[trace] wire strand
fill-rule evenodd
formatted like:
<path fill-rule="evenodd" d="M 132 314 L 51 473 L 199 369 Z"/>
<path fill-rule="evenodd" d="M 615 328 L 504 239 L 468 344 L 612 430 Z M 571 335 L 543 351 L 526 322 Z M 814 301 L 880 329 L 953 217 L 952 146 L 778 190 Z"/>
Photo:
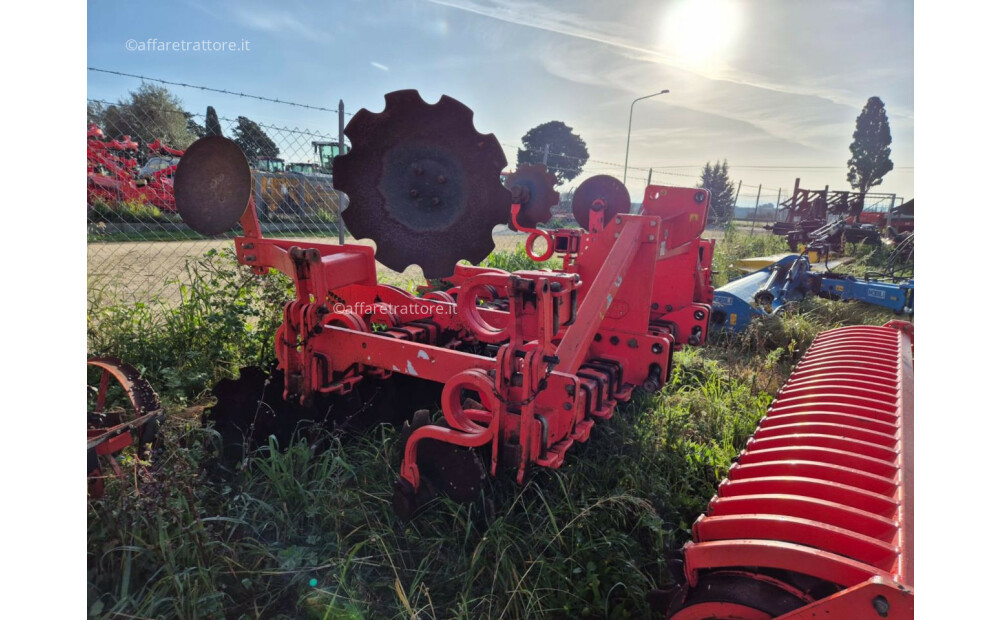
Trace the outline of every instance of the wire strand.
<path fill-rule="evenodd" d="M 165 80 L 141 75 L 103 69 L 92 67 L 88 67 L 89 71 L 134 78 L 146 81 L 183 87 L 253 99 L 308 109 L 336 113 L 340 112 L 336 109 L 332 109 L 324 107 L 298 103 L 239 92 L 229 91 L 228 90 Z M 353 115 L 353 113 L 345 111 L 345 115 Z"/>

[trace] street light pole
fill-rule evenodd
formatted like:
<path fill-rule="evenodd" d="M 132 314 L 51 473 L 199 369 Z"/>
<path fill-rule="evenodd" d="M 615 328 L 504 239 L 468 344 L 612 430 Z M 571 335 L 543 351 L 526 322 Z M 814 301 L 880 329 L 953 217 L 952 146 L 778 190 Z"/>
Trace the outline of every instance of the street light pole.
<path fill-rule="evenodd" d="M 670 92 L 667 88 L 659 92 L 638 98 L 633 101 L 630 107 L 629 125 L 628 128 L 626 152 L 625 159 L 625 170 L 623 176 L 623 183 L 627 183 L 627 179 L 628 159 L 630 143 L 630 137 L 632 121 L 632 117 L 635 103 L 641 100 L 657 96 L 662 94 L 666 94 Z"/>

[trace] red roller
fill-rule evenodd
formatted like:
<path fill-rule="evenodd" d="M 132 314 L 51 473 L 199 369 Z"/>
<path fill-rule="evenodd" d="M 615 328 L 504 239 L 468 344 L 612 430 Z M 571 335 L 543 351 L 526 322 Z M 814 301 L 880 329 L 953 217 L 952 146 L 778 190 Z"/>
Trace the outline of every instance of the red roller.
<path fill-rule="evenodd" d="M 704 514 L 693 524 L 693 540 L 684 546 L 684 581 L 671 592 L 658 591 L 650 598 L 673 619 L 913 618 L 913 326 L 895 321 L 884 326 L 851 326 L 820 333 L 788 380 Z"/>

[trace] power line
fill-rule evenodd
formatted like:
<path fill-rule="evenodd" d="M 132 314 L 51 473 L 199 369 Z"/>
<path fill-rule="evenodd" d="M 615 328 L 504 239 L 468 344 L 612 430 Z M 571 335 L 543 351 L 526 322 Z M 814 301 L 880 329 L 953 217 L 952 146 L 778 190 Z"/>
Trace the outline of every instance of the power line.
<path fill-rule="evenodd" d="M 135 78 L 147 81 L 170 85 L 196 89 L 258 100 L 309 109 L 334 113 L 338 113 L 338 110 L 324 107 L 298 103 L 255 95 L 219 89 L 203 86 L 171 81 L 139 75 L 91 67 L 87 69 L 90 71 Z M 345 115 L 352 115 L 353 113 L 345 111 Z"/>

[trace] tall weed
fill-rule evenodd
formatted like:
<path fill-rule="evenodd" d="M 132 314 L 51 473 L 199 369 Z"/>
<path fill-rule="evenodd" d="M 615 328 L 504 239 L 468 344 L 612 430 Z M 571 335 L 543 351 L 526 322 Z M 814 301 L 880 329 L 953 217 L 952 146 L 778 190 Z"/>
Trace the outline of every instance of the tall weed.
<path fill-rule="evenodd" d="M 88 349 L 91 354 L 117 356 L 138 368 L 167 401 L 183 402 L 196 396 L 217 380 L 227 376 L 234 376 L 239 367 L 247 365 L 267 365 L 273 358 L 273 335 L 280 321 L 283 304 L 291 295 L 288 280 L 276 272 L 260 278 L 237 265 L 232 249 L 221 252 L 211 250 L 204 257 L 188 262 L 186 283 L 177 282 L 181 295 L 180 304 L 171 304 L 161 300 L 147 302 L 107 301 L 113 292 L 104 290 L 91 290 L 88 301 Z"/>

